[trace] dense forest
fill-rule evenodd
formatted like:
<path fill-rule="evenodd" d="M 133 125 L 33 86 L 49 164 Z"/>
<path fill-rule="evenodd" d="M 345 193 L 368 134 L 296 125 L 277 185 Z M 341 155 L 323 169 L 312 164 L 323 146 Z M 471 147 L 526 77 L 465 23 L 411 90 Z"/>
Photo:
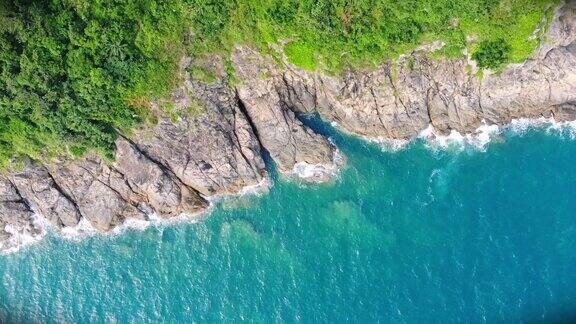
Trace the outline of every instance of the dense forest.
<path fill-rule="evenodd" d="M 398 56 L 425 42 L 441 40 L 447 44 L 434 55 L 458 58 L 466 47 L 482 67 L 497 68 L 508 62 L 518 62 L 527 58 L 537 45 L 538 37 L 534 33 L 546 16 L 550 17 L 555 2 L 549 0 L 219 0 L 0 0 L 0 166 L 6 167 L 13 158 L 28 156 L 39 160 L 59 154 L 80 156 L 87 150 L 95 150 L 110 157 L 117 130 L 126 130 L 145 119 L 149 112 L 149 101 L 166 96 L 178 81 L 176 75 L 177 62 L 184 55 L 198 56 L 216 52 L 225 55 L 236 43 L 248 43 L 267 53 L 269 44 L 286 41 L 284 49 L 290 62 L 310 70 L 320 69 L 328 73 L 338 73 L 348 66 L 370 66 Z"/>

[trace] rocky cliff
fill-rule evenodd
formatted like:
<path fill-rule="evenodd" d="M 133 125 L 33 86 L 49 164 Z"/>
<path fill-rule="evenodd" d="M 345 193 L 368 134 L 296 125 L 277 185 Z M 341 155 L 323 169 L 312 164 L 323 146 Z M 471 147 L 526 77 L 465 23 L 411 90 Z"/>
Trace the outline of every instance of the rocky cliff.
<path fill-rule="evenodd" d="M 481 124 L 505 124 L 516 118 L 552 117 L 560 121 L 576 119 L 576 4 L 571 2 L 558 8 L 546 36 L 532 58 L 523 64 L 512 65 L 500 74 L 486 73 L 479 78 L 474 64 L 469 58 L 457 60 L 433 58 L 424 50 L 417 51 L 370 71 L 350 70 L 342 76 L 331 76 L 305 71 L 286 63 L 280 64 L 252 49 L 245 47 L 236 47 L 231 58 L 238 81 L 230 87 L 222 61 L 217 58 L 195 62 L 182 61 L 184 84 L 173 95 L 174 115 L 160 112 L 156 126 L 139 128 L 128 134 L 118 134 L 115 162 L 108 162 L 93 153 L 79 160 L 62 160 L 43 165 L 29 160 L 18 170 L 0 175 L 0 250 L 10 250 L 29 240 L 42 237 L 48 227 L 58 232 L 87 222 L 98 231 L 107 232 L 131 219 L 148 220 L 152 217 L 170 218 L 184 213 L 192 215 L 206 209 L 212 196 L 237 193 L 243 188 L 261 183 L 267 176 L 263 155 L 269 155 L 281 173 L 287 176 L 301 176 L 312 182 L 329 179 L 341 162 L 336 149 L 327 139 L 316 133 L 299 120 L 298 113 L 318 113 L 324 120 L 335 122 L 343 131 L 372 138 L 411 139 L 431 125 L 439 135 L 455 131 L 465 133 L 474 132 Z M 215 72 L 218 77 L 214 82 L 193 81 L 186 75 L 185 68 L 190 65 L 201 64 Z"/>

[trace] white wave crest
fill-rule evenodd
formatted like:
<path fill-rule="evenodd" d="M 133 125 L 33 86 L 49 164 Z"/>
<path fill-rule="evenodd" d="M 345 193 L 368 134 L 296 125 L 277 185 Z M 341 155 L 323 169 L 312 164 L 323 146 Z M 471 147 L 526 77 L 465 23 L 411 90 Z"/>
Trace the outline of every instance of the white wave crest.
<path fill-rule="evenodd" d="M 576 139 L 576 121 L 571 121 L 557 122 L 555 121 L 549 125 L 546 130 L 546 131 L 550 133 L 566 134 L 570 137 L 569 138 L 573 140 Z"/>
<path fill-rule="evenodd" d="M 558 122 L 552 117 L 549 118 L 542 117 L 535 119 L 522 118 L 513 120 L 508 126 L 508 128 L 513 134 L 517 134 L 522 135 L 531 130 L 538 129 L 542 129 L 550 134 L 563 135 L 567 135 L 571 139 L 576 139 L 576 121 L 564 121 Z"/>
<path fill-rule="evenodd" d="M 228 193 L 220 194 L 204 197 L 207 201 L 211 204 L 215 203 L 224 199 L 239 197 L 245 196 L 260 195 L 267 192 L 271 188 L 272 184 L 268 176 L 266 174 L 261 181 L 255 184 L 245 186 L 236 193 Z"/>
<path fill-rule="evenodd" d="M 46 231 L 42 231 L 39 233 L 35 233 L 31 232 L 29 228 L 19 228 L 15 226 L 9 224 L 4 227 L 4 231 L 11 236 L 1 244 L 0 249 L 1 252 L 6 254 L 13 253 L 18 251 L 22 248 L 33 244 L 38 242 L 44 238 Z"/>
<path fill-rule="evenodd" d="M 61 234 L 65 239 L 76 240 L 102 233 L 93 227 L 89 220 L 85 218 L 81 218 L 77 225 L 73 227 L 63 227 L 60 231 Z"/>
<path fill-rule="evenodd" d="M 445 135 L 436 130 L 431 124 L 419 133 L 415 139 L 411 140 L 391 139 L 379 137 L 378 138 L 362 137 L 365 140 L 380 145 L 384 151 L 393 153 L 407 148 L 414 140 L 419 139 L 424 140 L 427 147 L 436 150 L 442 150 L 453 149 L 460 150 L 468 148 L 484 151 L 489 144 L 495 139 L 501 139 L 503 134 L 508 133 L 518 135 L 522 135 L 531 130 L 540 129 L 552 134 L 566 135 L 571 139 L 576 139 L 576 121 L 557 122 L 552 118 L 539 117 L 534 119 L 524 118 L 514 119 L 508 124 L 504 126 L 500 126 L 495 124 L 488 124 L 484 121 L 475 131 L 467 134 L 463 134 L 455 130 L 451 130 L 449 134 Z"/>
<path fill-rule="evenodd" d="M 362 140 L 363 139 L 369 142 L 374 143 L 381 147 L 382 150 L 388 152 L 397 152 L 406 148 L 411 142 L 410 140 L 398 139 L 393 139 L 382 137 L 372 137 L 362 136 Z"/>
<path fill-rule="evenodd" d="M 152 226 L 161 226 L 184 222 L 191 223 L 197 222 L 202 214 L 206 213 L 210 208 L 196 213 L 181 213 L 180 215 L 170 218 L 163 219 L 154 213 L 148 214 L 148 220 L 133 218 L 129 218 L 119 225 L 106 232 L 98 230 L 92 225 L 88 219 L 82 218 L 76 226 L 72 227 L 63 227 L 59 232 L 62 238 L 70 240 L 78 241 L 85 238 L 93 236 L 113 236 L 120 235 L 129 230 L 143 231 Z"/>
<path fill-rule="evenodd" d="M 504 126 L 499 126 L 494 124 L 488 125 L 484 120 L 482 125 L 473 132 L 469 134 L 462 134 L 454 130 L 447 135 L 441 135 L 430 125 L 419 134 L 418 138 L 424 139 L 428 147 L 435 149 L 445 149 L 452 148 L 461 149 L 469 147 L 484 151 L 489 144 L 496 138 L 501 139 L 504 134 L 520 135 L 521 136 L 532 130 L 544 130 L 546 133 L 567 136 L 571 139 L 576 139 L 576 121 L 568 121 L 558 122 L 553 118 L 540 117 L 532 119 L 526 118 L 513 119 L 510 123 Z"/>
<path fill-rule="evenodd" d="M 526 133 L 528 131 L 533 129 L 545 127 L 546 125 L 553 124 L 557 124 L 553 118 L 546 118 L 542 117 L 537 119 L 521 118 L 515 119 L 510 122 L 507 127 L 512 133 L 521 135 Z"/>
<path fill-rule="evenodd" d="M 245 186 L 245 187 L 240 190 L 238 194 L 234 195 L 244 196 L 249 195 L 260 195 L 268 191 L 272 184 L 271 183 L 270 179 L 266 175 L 259 183 L 252 185 Z"/>
<path fill-rule="evenodd" d="M 302 161 L 295 164 L 292 171 L 289 175 L 293 175 L 301 179 L 312 182 L 324 182 L 334 178 L 337 175 L 340 168 L 344 163 L 345 159 L 338 149 L 333 152 L 332 163 L 328 164 L 312 164 Z"/>
<path fill-rule="evenodd" d="M 425 140 L 428 147 L 436 149 L 446 149 L 451 148 L 462 149 L 466 147 L 471 147 L 483 151 L 493 138 L 501 133 L 501 128 L 497 125 L 489 125 L 483 122 L 483 124 L 472 133 L 464 135 L 454 129 L 447 135 L 442 135 L 437 132 L 431 124 L 419 134 L 418 138 Z"/>
<path fill-rule="evenodd" d="M 155 226 L 164 226 L 168 225 L 168 226 L 176 224 L 184 223 L 193 224 L 198 222 L 205 217 L 211 213 L 214 207 L 214 203 L 210 202 L 207 208 L 193 213 L 189 213 L 185 212 L 173 217 L 168 218 L 164 218 L 158 217 L 151 221 L 151 224 Z"/>
<path fill-rule="evenodd" d="M 6 224 L 3 230 L 9 237 L 3 241 L 0 241 L 0 253 L 7 254 L 13 253 L 18 251 L 22 248 L 36 243 L 42 240 L 45 236 L 50 226 L 49 222 L 38 214 L 37 212 L 33 212 L 28 220 L 28 224 L 20 226 L 16 226 L 12 224 Z"/>
<path fill-rule="evenodd" d="M 139 231 L 144 231 L 150 226 L 151 222 L 146 220 L 131 218 L 128 219 L 126 219 L 122 225 L 116 227 L 111 231 L 115 234 L 119 234 L 123 232 L 128 229 L 138 230 Z"/>

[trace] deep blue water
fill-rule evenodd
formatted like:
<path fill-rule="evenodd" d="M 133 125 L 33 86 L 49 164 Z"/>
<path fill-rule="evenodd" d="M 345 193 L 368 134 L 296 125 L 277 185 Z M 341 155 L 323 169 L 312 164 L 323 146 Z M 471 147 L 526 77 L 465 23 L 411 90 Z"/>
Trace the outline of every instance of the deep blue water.
<path fill-rule="evenodd" d="M 309 121 L 320 131 L 331 136 L 348 160 L 336 182 L 320 185 L 305 185 L 279 178 L 274 172 L 272 189 L 264 195 L 225 200 L 207 218 L 199 223 L 149 227 L 146 231 L 130 230 L 119 236 L 98 236 L 75 242 L 53 236 L 15 254 L 0 257 L 0 318 L 4 322 L 213 322 L 217 321 L 278 322 L 489 322 L 570 320 L 576 311 L 576 142 L 566 135 L 534 130 L 521 135 L 510 133 L 488 145 L 484 152 L 470 148 L 435 150 L 418 141 L 398 152 L 384 152 L 379 146 L 340 134 L 315 119 Z"/>

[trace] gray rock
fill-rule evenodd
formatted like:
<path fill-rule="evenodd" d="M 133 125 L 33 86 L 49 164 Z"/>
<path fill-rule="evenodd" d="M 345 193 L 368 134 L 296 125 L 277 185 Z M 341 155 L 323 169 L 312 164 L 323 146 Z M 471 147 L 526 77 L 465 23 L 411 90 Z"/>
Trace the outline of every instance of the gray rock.
<path fill-rule="evenodd" d="M 376 138 L 411 139 L 431 124 L 439 132 L 472 132 L 483 123 L 504 124 L 521 117 L 554 117 L 557 121 L 576 120 L 576 3 L 571 1 L 557 10 L 543 43 L 526 63 L 512 65 L 500 74 L 487 72 L 481 79 L 475 73 L 474 63 L 468 58 L 458 60 L 432 59 L 426 52 L 434 47 L 427 46 L 371 71 L 351 70 L 339 77 L 305 71 L 287 63 L 283 66 L 247 47 L 236 47 L 231 56 L 239 82 L 232 87 L 228 85 L 223 60 L 217 57 L 195 61 L 184 58 L 181 63 L 183 84 L 172 97 L 173 111 L 157 109 L 163 102 L 153 103 L 159 123 L 134 130 L 131 134 L 120 134 L 114 162 L 105 161 L 92 153 L 81 159 L 54 161 L 45 166 L 27 160 L 23 169 L 0 176 L 0 250 L 13 249 L 23 242 L 22 238 L 39 238 L 43 232 L 42 223 L 49 223 L 56 230 L 76 226 L 83 218 L 99 231 L 106 232 L 130 219 L 148 219 L 152 213 L 164 218 L 201 211 L 208 207 L 206 197 L 239 192 L 244 187 L 260 183 L 266 176 L 263 153 L 266 149 L 282 174 L 302 172 L 311 180 L 326 180 L 335 169 L 335 149 L 329 141 L 306 126 L 299 118 L 300 113 L 317 113 L 324 119 L 335 123 L 346 132 Z M 213 70 L 217 79 L 208 83 L 190 79 L 185 71 L 190 64 Z"/>
<path fill-rule="evenodd" d="M 221 81 L 217 83 L 209 85 L 187 80 L 182 88 L 176 101 L 179 110 L 184 110 L 192 104 L 202 105 L 203 113 L 199 116 L 181 116 L 176 122 L 164 116 L 154 128 L 138 131 L 132 137 L 141 149 L 173 171 L 182 182 L 205 195 L 237 193 L 243 187 L 259 183 L 265 174 L 265 168 L 260 149 L 260 145 L 251 126 L 240 108 L 236 93 Z"/>
<path fill-rule="evenodd" d="M 77 225 L 81 217 L 81 214 L 76 203 L 60 185 L 46 167 L 28 161 L 22 171 L 13 173 L 10 177 L 11 181 L 20 193 L 24 199 L 28 201 L 32 209 L 36 211 L 44 217 L 50 223 L 57 228 L 65 226 L 71 227 Z"/>
<path fill-rule="evenodd" d="M 128 186 L 136 195 L 132 195 L 130 201 L 140 202 L 144 202 L 156 212 L 161 217 L 172 217 L 177 216 L 182 213 L 194 213 L 207 207 L 207 201 L 200 196 L 199 192 L 183 183 L 174 173 L 174 172 L 150 156 L 134 143 L 124 139 L 119 139 L 117 143 L 116 160 L 113 166 L 119 174 L 121 174 L 126 181 Z M 144 201 L 136 197 L 144 197 Z"/>
<path fill-rule="evenodd" d="M 236 87 L 241 101 L 241 107 L 257 131 L 257 135 L 263 147 L 269 152 L 271 157 L 275 161 L 280 172 L 287 174 L 293 172 L 295 164 L 304 163 L 312 165 L 324 165 L 328 166 L 333 164 L 334 148 L 327 140 L 313 131 L 302 123 L 281 96 L 280 91 L 284 85 L 281 71 L 270 59 L 262 57 L 259 53 L 245 47 L 238 47 L 232 54 L 237 76 L 243 82 Z"/>
<path fill-rule="evenodd" d="M 259 53 L 241 50 L 241 59 L 235 59 L 239 71 L 244 65 L 252 72 L 240 74 L 244 84 L 239 88 L 246 92 L 245 97 L 262 102 L 256 104 L 259 114 L 263 114 L 262 106 L 283 106 L 297 112 L 317 112 L 326 120 L 336 122 L 343 131 L 370 137 L 382 137 L 392 139 L 411 139 L 431 124 L 437 130 L 444 133 L 454 130 L 465 133 L 474 131 L 483 122 L 491 124 L 505 124 L 515 118 L 526 117 L 555 116 L 559 120 L 573 119 L 571 110 L 563 109 L 561 115 L 555 115 L 559 106 L 576 101 L 576 3 L 570 2 L 557 10 L 545 42 L 536 52 L 533 58 L 522 64 L 514 64 L 500 74 L 486 73 L 482 79 L 472 73 L 475 68 L 468 60 L 430 59 L 425 52 L 417 51 L 396 62 L 390 62 L 373 71 L 349 71 L 342 76 L 331 76 L 308 72 L 286 63 L 286 68 L 281 72 L 267 73 L 268 79 L 257 78 L 254 71 L 270 70 L 271 60 L 264 64 Z"/>
<path fill-rule="evenodd" d="M 144 198 L 133 193 L 127 182 L 120 173 L 104 163 L 99 157 L 89 156 L 82 160 L 58 164 L 51 166 L 53 176 L 60 185 L 74 201 L 82 217 L 86 218 L 94 228 L 103 231 L 107 231 L 115 226 L 120 225 L 128 218 L 146 219 L 145 215 L 136 208 L 136 201 L 133 196 Z"/>
<path fill-rule="evenodd" d="M 0 250 L 9 250 L 18 248 L 20 244 L 23 244 L 25 239 L 35 239 L 43 234 L 42 230 L 34 220 L 34 213 L 31 209 L 27 201 L 23 199 L 18 190 L 11 181 L 6 178 L 0 176 Z"/>

